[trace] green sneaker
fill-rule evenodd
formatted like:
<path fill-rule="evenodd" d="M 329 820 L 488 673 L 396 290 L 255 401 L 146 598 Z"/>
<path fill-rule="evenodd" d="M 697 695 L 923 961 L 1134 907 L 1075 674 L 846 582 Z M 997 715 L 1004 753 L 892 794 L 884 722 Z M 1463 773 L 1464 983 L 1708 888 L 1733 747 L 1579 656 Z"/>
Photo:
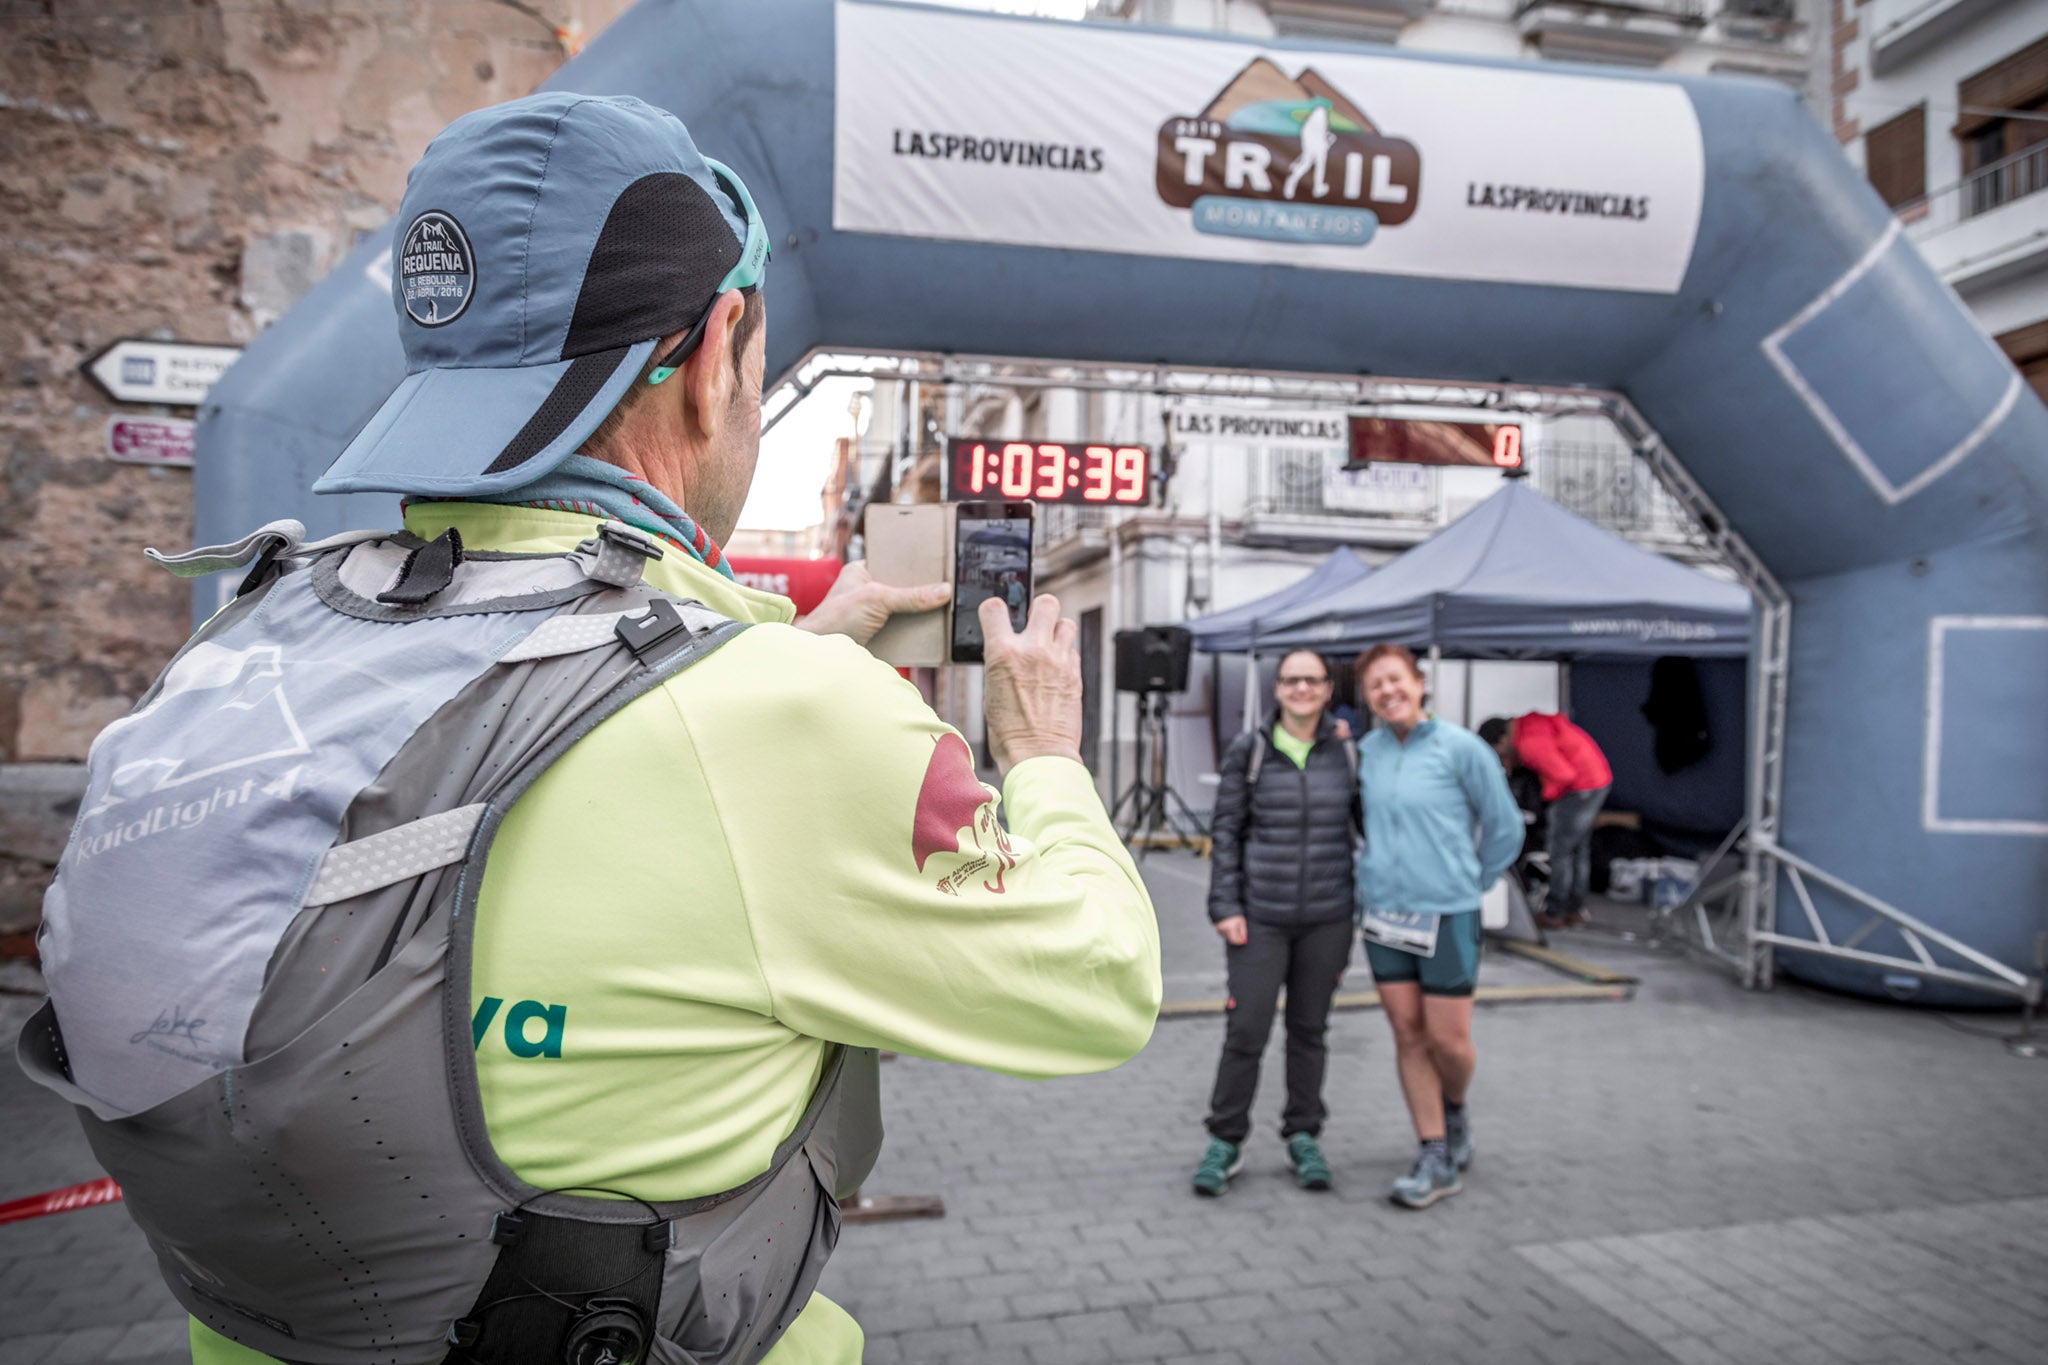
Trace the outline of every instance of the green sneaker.
<path fill-rule="evenodd" d="M 1302 1131 L 1288 1139 L 1286 1144 L 1289 1164 L 1294 1171 L 1298 1186 L 1304 1190 L 1325 1191 L 1332 1188 L 1332 1174 L 1315 1137 Z"/>
<path fill-rule="evenodd" d="M 1212 1138 L 1199 1165 L 1192 1178 L 1193 1189 L 1199 1195 L 1216 1198 L 1227 1191 L 1230 1179 L 1242 1169 L 1244 1158 L 1240 1146 L 1217 1138 Z"/>

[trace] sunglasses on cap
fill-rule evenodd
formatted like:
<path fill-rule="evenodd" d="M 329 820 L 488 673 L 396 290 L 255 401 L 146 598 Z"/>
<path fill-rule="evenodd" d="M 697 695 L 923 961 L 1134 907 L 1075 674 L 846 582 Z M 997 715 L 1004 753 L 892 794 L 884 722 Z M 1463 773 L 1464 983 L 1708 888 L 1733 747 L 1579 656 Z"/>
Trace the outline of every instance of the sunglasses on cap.
<path fill-rule="evenodd" d="M 742 211 L 746 221 L 746 232 L 740 260 L 724 277 L 713 292 L 713 300 L 728 290 L 737 290 L 749 298 L 756 293 L 770 255 L 770 246 L 764 223 L 748 191 L 736 174 L 719 162 L 706 157 L 704 162 Z M 704 313 L 683 339 L 662 358 L 648 375 L 647 384 L 658 385 L 672 375 L 701 342 L 712 308 L 707 305 Z"/>

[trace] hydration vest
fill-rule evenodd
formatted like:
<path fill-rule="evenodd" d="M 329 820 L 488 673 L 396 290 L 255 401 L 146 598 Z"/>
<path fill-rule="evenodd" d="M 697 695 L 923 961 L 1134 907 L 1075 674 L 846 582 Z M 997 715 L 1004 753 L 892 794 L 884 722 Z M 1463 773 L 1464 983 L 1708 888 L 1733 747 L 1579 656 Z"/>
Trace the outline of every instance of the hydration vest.
<path fill-rule="evenodd" d="M 485 859 L 508 808 L 557 758 L 604 719 L 719 648 L 746 627 L 641 581 L 658 541 L 616 521 L 568 554 L 465 553 L 455 531 L 429 543 L 404 533 L 354 533 L 307 545 L 298 522 L 276 522 L 236 544 L 158 560 L 188 576 L 256 562 L 237 597 L 188 642 L 134 709 L 94 741 L 81 811 L 45 904 L 40 946 L 51 997 L 22 1032 L 19 1057 L 30 1076 L 77 1106 L 96 1158 L 118 1182 L 179 1303 L 218 1334 L 285 1361 L 325 1365 L 683 1362 L 752 1365 L 804 1307 L 839 1234 L 837 1196 L 856 1187 L 880 1149 L 875 1053 L 834 1046 L 808 1109 L 761 1176 L 709 1198 L 651 1202 L 609 1191 L 533 1189 L 500 1162 L 485 1133 L 471 1028 L 470 952 Z M 572 939 L 574 916 L 603 913 L 601 902 L 561 908 Z M 593 1145 L 604 1141 L 603 1113 L 590 1114 Z"/>

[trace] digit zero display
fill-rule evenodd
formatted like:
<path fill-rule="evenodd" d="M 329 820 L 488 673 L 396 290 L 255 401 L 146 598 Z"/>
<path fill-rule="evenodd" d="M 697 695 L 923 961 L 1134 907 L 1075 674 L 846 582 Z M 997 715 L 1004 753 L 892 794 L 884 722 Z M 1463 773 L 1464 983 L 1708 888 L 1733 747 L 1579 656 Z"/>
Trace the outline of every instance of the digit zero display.
<path fill-rule="evenodd" d="M 1151 447 L 1095 442 L 1008 441 L 980 438 L 948 438 L 948 500 L 998 499 L 1105 506 L 1140 506 L 1148 502 L 1152 472 Z"/>
<path fill-rule="evenodd" d="M 1359 469 L 1378 462 L 1444 466 L 1468 466 L 1515 470 L 1523 468 L 1522 429 L 1518 423 L 1468 423 L 1353 416 L 1349 420 L 1349 457 L 1345 469 Z"/>

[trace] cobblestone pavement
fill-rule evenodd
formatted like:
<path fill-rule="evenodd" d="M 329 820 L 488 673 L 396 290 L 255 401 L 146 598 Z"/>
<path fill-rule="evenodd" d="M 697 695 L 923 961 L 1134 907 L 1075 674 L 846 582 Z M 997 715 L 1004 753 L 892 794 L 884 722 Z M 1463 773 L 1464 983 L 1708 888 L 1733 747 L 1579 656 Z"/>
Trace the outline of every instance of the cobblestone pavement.
<path fill-rule="evenodd" d="M 866 1325 L 869 1361 L 1045 1365 L 1165 1361 L 1252 1365 L 1378 1362 L 1681 1365 L 2048 1361 L 2048 1068 L 1914 1010 L 1834 998 L 1789 985 L 1767 996 L 1746 994 L 1717 974 L 1596 932 L 1556 935 L 1562 950 L 1642 978 L 1634 1000 L 1483 1007 L 1474 1026 L 1482 1064 L 1473 1099 L 1479 1154 L 1461 1195 L 1420 1214 L 1388 1206 L 1383 1189 L 1412 1154 L 1382 1018 L 1366 1009 L 1335 1016 L 1325 1144 L 1339 1187 L 1321 1196 L 1294 1189 L 1277 1139 L 1279 1042 L 1276 1030 L 1247 1168 L 1223 1200 L 1197 1201 L 1187 1189 L 1223 1026 L 1213 1013 L 1163 1020 L 1144 1054 L 1111 1075 L 1033 1084 L 906 1057 L 884 1067 L 891 1139 L 869 1193 L 942 1195 L 944 1220 L 848 1228 L 823 1286 Z M 177 1361 L 183 1329 L 121 1209 L 110 1206 L 0 1229 L 0 1365 Z M 0 1066 L 0 1199 L 97 1174 L 67 1111 Z M 1154 854 L 1146 864 L 1162 917 L 1170 998 L 1189 1001 L 1221 994 L 1220 955 L 1199 909 L 1207 866 L 1181 854 Z M 1521 984 L 1562 979 L 1531 963 L 1490 956 L 1482 981 Z M 0 1002 L 0 1024 L 23 1017 L 20 998 Z"/>

